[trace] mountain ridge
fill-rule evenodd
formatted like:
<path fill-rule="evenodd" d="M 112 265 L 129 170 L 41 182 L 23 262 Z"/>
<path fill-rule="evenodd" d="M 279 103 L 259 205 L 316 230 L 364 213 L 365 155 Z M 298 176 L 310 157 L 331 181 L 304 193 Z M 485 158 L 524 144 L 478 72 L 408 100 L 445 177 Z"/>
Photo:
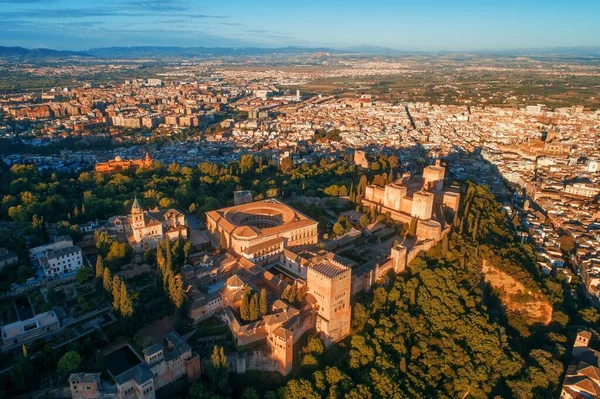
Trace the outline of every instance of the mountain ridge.
<path fill-rule="evenodd" d="M 381 46 L 360 45 L 341 48 L 290 46 L 269 48 L 263 47 L 192 47 L 170 46 L 117 46 L 93 48 L 84 51 L 58 50 L 43 48 L 28 49 L 23 47 L 8 47 L 0 46 L 0 58 L 13 58 L 34 60 L 40 59 L 78 57 L 89 58 L 111 58 L 124 59 L 173 57 L 184 58 L 253 56 L 270 55 L 298 55 L 310 53 L 322 53 L 342 55 L 381 55 L 386 56 L 417 54 L 468 54 L 492 56 L 554 56 L 600 57 L 600 46 L 578 47 L 564 47 L 494 50 L 460 51 L 436 51 L 400 50 Z"/>

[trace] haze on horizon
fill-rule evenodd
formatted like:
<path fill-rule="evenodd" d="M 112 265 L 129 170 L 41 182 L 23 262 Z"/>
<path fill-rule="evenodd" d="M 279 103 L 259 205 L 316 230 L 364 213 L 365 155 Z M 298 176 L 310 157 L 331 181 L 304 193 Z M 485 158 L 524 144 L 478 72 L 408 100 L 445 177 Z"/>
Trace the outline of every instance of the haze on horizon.
<path fill-rule="evenodd" d="M 271 0 L 210 2 L 195 0 L 107 0 L 103 2 L 83 0 L 0 0 L 0 46 L 81 50 L 97 47 L 122 46 L 241 47 L 251 46 L 268 47 L 302 46 L 339 48 L 364 45 L 383 46 L 401 50 L 484 50 L 592 46 L 600 46 L 600 24 L 596 21 L 600 11 L 600 2 L 592 0 L 568 2 L 552 0 L 485 2 L 471 0 L 455 1 L 432 0 L 420 2 L 376 0 L 365 2 L 353 0 L 329 0 L 326 7 L 323 1 L 307 0 L 302 2 L 286 3 Z"/>

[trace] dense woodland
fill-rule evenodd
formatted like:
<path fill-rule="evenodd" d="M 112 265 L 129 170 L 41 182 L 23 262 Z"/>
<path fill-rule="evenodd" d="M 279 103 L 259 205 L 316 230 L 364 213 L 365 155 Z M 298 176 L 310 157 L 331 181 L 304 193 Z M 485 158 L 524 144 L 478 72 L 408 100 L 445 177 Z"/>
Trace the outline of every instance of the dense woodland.
<path fill-rule="evenodd" d="M 577 328 L 593 325 L 600 319 L 599 313 L 558 276 L 541 276 L 536 266 L 533 248 L 516 240 L 515 227 L 510 218 L 486 187 L 464 183 L 460 210 L 454 217 L 450 236 L 412 262 L 403 275 L 391 276 L 369 293 L 360 295 L 353 303 L 353 333 L 344 341 L 326 350 L 318 338 L 312 336 L 301 350 L 298 367 L 287 382 L 266 374 L 251 373 L 240 376 L 227 376 L 223 350 L 216 348 L 211 359 L 212 365 L 202 380 L 189 388 L 189 398 L 243 397 L 248 398 L 399 398 L 403 397 L 480 398 L 492 397 L 543 398 L 556 396 Z M 130 173 L 107 175 L 85 172 L 78 175 L 62 175 L 23 164 L 3 169 L 0 175 L 0 190 L 3 194 L 0 220 L 16 222 L 25 234 L 17 236 L 7 229 L 0 230 L 2 244 L 22 253 L 26 245 L 48 241 L 46 222 L 56 222 L 60 232 L 78 236 L 77 224 L 128 212 L 135 194 L 148 207 L 175 207 L 202 217 L 205 211 L 232 204 L 231 192 L 237 189 L 251 189 L 255 198 L 306 196 L 348 196 L 358 204 L 367 182 L 383 185 L 399 172 L 397 157 L 381 157 L 370 170 L 362 172 L 347 160 L 295 165 L 284 161 L 278 166 L 262 158 L 244 157 L 228 166 L 203 163 L 194 168 L 155 164 L 153 168 Z M 501 292 L 496 292 L 483 282 L 481 268 L 484 259 L 514 277 L 530 290 L 551 302 L 553 309 L 550 325 L 532 325 L 518 313 L 505 313 Z M 110 269 L 116 270 L 128 255 L 123 249 L 101 240 L 100 252 L 106 262 L 101 280 L 116 309 L 125 314 L 130 312 L 130 299 L 109 285 Z M 23 386 L 36 367 L 57 368 L 63 377 L 79 362 L 74 354 L 60 360 L 53 354 L 17 364 L 9 376 L 15 385 Z M 171 252 L 166 246 L 158 257 L 166 291 L 177 308 L 181 306 L 178 296 L 170 293 L 169 280 L 170 261 L 165 257 Z M 330 232 L 335 224 L 319 209 L 302 209 L 319 221 L 321 232 Z M 2 275 L 4 284 L 27 277 L 27 264 Z M 261 303 L 260 294 L 248 294 L 249 310 L 253 301 Z M 93 353 L 94 349 L 80 345 L 74 352 Z"/>
<path fill-rule="evenodd" d="M 232 203 L 232 192 L 237 189 L 253 190 L 255 199 L 274 197 L 287 198 L 292 195 L 326 196 L 333 192 L 338 196 L 343 185 L 342 195 L 348 195 L 359 181 L 362 172 L 347 159 L 331 162 L 325 159 L 317 163 L 293 165 L 288 158 L 278 165 L 266 158 L 243 155 L 239 162 L 233 162 L 226 166 L 207 162 L 191 167 L 172 164 L 166 166 L 157 162 L 150 168 L 110 175 L 91 172 L 83 172 L 79 174 L 62 174 L 45 170 L 40 173 L 34 165 L 14 165 L 10 169 L 5 166 L 0 170 L 0 190 L 2 197 L 0 220 L 15 221 L 24 224 L 31 223 L 34 214 L 48 222 L 67 221 L 73 223 L 86 222 L 128 212 L 135 194 L 146 207 L 173 207 L 203 216 L 204 212 Z M 376 177 L 379 183 L 387 181 L 398 169 L 398 159 L 394 156 L 380 158 L 378 162 L 374 162 L 372 169 L 364 172 L 371 179 Z"/>

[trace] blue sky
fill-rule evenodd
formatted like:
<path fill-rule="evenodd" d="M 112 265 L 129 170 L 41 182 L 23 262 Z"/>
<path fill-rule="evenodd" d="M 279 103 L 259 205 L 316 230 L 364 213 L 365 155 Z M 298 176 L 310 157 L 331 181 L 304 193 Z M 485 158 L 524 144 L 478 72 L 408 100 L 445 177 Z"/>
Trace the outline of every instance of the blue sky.
<path fill-rule="evenodd" d="M 82 50 L 95 47 L 148 45 L 201 46 L 209 47 L 254 46 L 275 47 L 292 45 L 340 48 L 359 45 L 385 46 L 401 50 L 466 50 L 532 48 L 572 46 L 600 46 L 600 0 L 573 1 L 557 0 L 452 1 L 434 0 L 393 1 L 375 0 L 298 0 L 294 1 L 242 0 L 201 1 L 195 0 L 0 0 L 0 45 Z"/>

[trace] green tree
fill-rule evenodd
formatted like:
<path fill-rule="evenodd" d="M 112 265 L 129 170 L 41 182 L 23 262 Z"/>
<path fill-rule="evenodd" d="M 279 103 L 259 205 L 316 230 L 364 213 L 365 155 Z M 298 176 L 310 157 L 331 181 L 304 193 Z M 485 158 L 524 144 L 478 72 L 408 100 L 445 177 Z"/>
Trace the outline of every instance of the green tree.
<path fill-rule="evenodd" d="M 366 214 L 364 214 L 360 216 L 359 223 L 360 225 L 363 229 L 368 227 L 370 223 L 370 219 L 368 215 Z"/>
<path fill-rule="evenodd" d="M 243 321 L 248 321 L 251 319 L 250 314 L 250 289 L 249 287 L 245 287 L 242 297 L 240 308 L 240 316 Z"/>
<path fill-rule="evenodd" d="M 183 284 L 182 280 L 181 275 L 178 274 L 169 279 L 169 296 L 172 302 L 177 308 L 181 308 L 183 304 L 184 300 Z"/>
<path fill-rule="evenodd" d="M 254 321 L 258 319 L 260 314 L 259 302 L 257 294 L 253 294 L 250 301 L 249 308 L 249 319 L 250 321 Z"/>
<path fill-rule="evenodd" d="M 125 282 L 121 282 L 121 290 L 119 298 L 120 298 L 120 313 L 123 317 L 130 318 L 133 314 L 133 304 L 130 296 L 127 289 Z"/>
<path fill-rule="evenodd" d="M 265 288 L 262 288 L 260 292 L 260 299 L 259 303 L 260 311 L 260 316 L 265 316 L 268 312 L 268 305 L 267 292 Z"/>
<path fill-rule="evenodd" d="M 113 308 L 117 311 L 119 311 L 121 307 L 121 302 L 120 298 L 121 292 L 121 282 L 120 278 L 116 275 L 113 277 L 112 284 L 113 306 Z"/>
<path fill-rule="evenodd" d="M 76 370 L 80 367 L 81 363 L 81 357 L 78 352 L 73 351 L 69 351 L 64 354 L 60 359 L 57 364 L 57 372 L 61 375 L 65 377 L 70 373 Z"/>
<path fill-rule="evenodd" d="M 96 247 L 98 250 L 101 257 L 106 257 L 110 250 L 111 246 L 114 241 L 106 232 L 102 231 L 103 232 L 95 231 L 95 241 Z"/>
<path fill-rule="evenodd" d="M 213 390 L 219 392 L 224 393 L 228 391 L 228 364 L 226 356 L 225 356 L 223 347 L 214 346 L 213 349 L 210 366 L 208 372 L 211 383 Z"/>
<path fill-rule="evenodd" d="M 333 226 L 333 231 L 337 236 L 341 236 L 346 233 L 346 231 L 342 224 L 340 222 L 336 222 Z"/>
<path fill-rule="evenodd" d="M 260 399 L 260 396 L 257 390 L 251 387 L 245 387 L 242 393 L 242 399 Z"/>
<path fill-rule="evenodd" d="M 104 272 L 104 264 L 102 256 L 98 256 L 97 258 L 95 270 L 95 278 L 98 279 L 103 278 Z"/>
<path fill-rule="evenodd" d="M 103 286 L 106 292 L 111 292 L 112 288 L 112 278 L 110 270 L 107 268 L 104 269 L 103 280 Z"/>
<path fill-rule="evenodd" d="M 84 284 L 88 282 L 92 277 L 92 273 L 90 269 L 88 267 L 84 266 L 80 268 L 79 268 L 76 275 L 76 278 L 79 284 Z"/>

